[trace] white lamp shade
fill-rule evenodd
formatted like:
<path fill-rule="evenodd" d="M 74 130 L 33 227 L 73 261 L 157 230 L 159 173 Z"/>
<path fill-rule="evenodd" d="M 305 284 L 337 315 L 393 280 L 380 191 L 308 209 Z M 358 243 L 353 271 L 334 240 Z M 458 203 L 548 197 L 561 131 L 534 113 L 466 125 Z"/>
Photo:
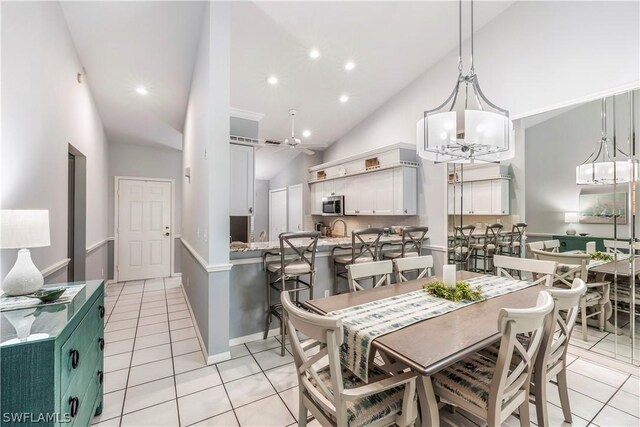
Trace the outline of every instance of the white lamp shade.
<path fill-rule="evenodd" d="M 565 223 L 571 223 L 569 224 L 578 223 L 579 221 L 579 214 L 576 212 L 566 212 L 565 215 Z"/>
<path fill-rule="evenodd" d="M 626 160 L 611 161 L 588 163 L 583 164 L 576 167 L 576 183 L 580 185 L 606 185 L 626 183 L 633 179 L 638 179 L 638 160 L 635 161 L 635 168 L 633 162 Z"/>
<path fill-rule="evenodd" d="M 17 249 L 50 246 L 49 210 L 0 210 L 0 248 L 7 249 Z"/>

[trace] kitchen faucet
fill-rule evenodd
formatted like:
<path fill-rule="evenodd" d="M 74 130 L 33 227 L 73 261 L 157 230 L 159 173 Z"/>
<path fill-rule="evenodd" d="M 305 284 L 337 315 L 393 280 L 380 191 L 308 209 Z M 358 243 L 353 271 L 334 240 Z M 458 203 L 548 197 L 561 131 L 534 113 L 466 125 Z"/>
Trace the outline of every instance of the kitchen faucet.
<path fill-rule="evenodd" d="M 346 222 L 342 219 L 337 219 L 333 221 L 330 226 L 331 230 L 331 234 L 333 237 L 335 225 L 337 222 L 341 222 L 343 224 L 344 228 L 344 232 L 343 237 L 347 237 L 347 227 Z"/>

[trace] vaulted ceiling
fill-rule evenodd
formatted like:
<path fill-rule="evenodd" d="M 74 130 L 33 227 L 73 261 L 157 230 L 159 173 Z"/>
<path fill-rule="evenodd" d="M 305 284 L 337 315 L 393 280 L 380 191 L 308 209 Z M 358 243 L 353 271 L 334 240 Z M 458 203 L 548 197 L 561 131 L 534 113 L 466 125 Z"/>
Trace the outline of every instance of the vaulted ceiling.
<path fill-rule="evenodd" d="M 286 2 L 233 2 L 231 36 L 231 107 L 265 114 L 260 127 L 260 138 L 282 140 L 289 132 L 288 109 L 297 108 L 297 129 L 310 131 L 309 142 L 331 144 L 458 45 L 458 2 L 446 1 L 403 2 L 350 2 L 292 1 Z M 204 4 L 200 2 L 177 1 L 123 2 L 100 1 L 96 2 L 62 2 L 63 9 L 110 141 L 142 144 L 158 144 L 180 149 L 186 107 L 201 25 Z M 475 5 L 475 29 L 479 29 L 511 4 L 507 1 L 481 1 Z M 273 168 L 265 171 L 263 179 L 283 167 L 271 154 L 266 157 Z M 136 87 L 143 85 L 149 92 L 143 96 L 136 93 Z M 313 48 L 321 54 L 315 60 L 308 55 Z M 355 67 L 351 71 L 344 70 L 347 61 L 353 61 Z M 272 86 L 267 79 L 275 75 L 279 82 Z M 292 153 L 284 153 L 281 160 L 290 160 Z M 345 94 L 350 98 L 346 103 L 338 99 Z"/>

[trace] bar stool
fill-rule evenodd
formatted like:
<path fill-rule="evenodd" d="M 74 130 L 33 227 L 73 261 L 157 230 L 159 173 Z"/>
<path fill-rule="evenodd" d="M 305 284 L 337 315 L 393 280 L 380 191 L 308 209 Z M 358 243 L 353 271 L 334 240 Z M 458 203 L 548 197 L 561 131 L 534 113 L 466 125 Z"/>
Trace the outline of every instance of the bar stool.
<path fill-rule="evenodd" d="M 424 226 L 407 226 L 402 228 L 402 241 L 400 244 L 396 243 L 383 243 L 380 248 L 383 259 L 388 259 L 392 260 L 398 258 L 413 257 L 422 256 L 422 249 L 423 241 L 428 231 L 428 227 Z M 396 250 L 383 252 L 385 246 L 397 246 L 401 245 L 400 250 Z"/>
<path fill-rule="evenodd" d="M 372 262 L 378 260 L 378 253 L 380 244 L 380 240 L 384 232 L 382 228 L 366 228 L 364 229 L 357 229 L 352 231 L 352 241 L 351 246 L 337 246 L 332 249 L 331 254 L 334 265 L 334 272 L 333 295 L 338 294 L 338 279 L 342 278 L 348 281 L 348 272 L 346 266 L 350 264 Z M 336 250 L 345 250 L 350 249 L 351 255 L 335 255 Z M 361 246 L 356 247 L 357 243 Z"/>
<path fill-rule="evenodd" d="M 479 258 L 483 258 L 483 268 L 482 272 L 485 273 L 492 271 L 494 267 L 488 268 L 489 261 L 491 260 L 496 251 L 498 243 L 498 238 L 503 226 L 502 224 L 491 224 L 486 227 L 484 236 L 481 239 L 481 243 L 471 244 L 471 256 L 474 260 L 474 271 L 479 271 L 477 266 Z M 482 251 L 482 256 L 480 256 L 479 251 Z"/>
<path fill-rule="evenodd" d="M 279 253 L 267 252 L 263 253 L 263 265 L 267 278 L 267 296 L 268 308 L 264 338 L 267 339 L 273 315 L 280 320 L 281 349 L 281 356 L 285 356 L 285 344 L 286 328 L 279 296 L 272 302 L 272 293 L 274 289 L 278 294 L 288 291 L 299 306 L 299 292 L 309 290 L 309 299 L 313 299 L 313 287 L 315 279 L 315 255 L 320 232 L 299 232 L 283 233 L 279 234 L 280 248 Z M 279 262 L 268 262 L 268 257 L 280 257 Z M 308 282 L 301 280 L 301 276 L 309 275 Z"/>
<path fill-rule="evenodd" d="M 527 225 L 526 223 L 517 223 L 513 224 L 511 234 L 509 235 L 507 240 L 498 241 L 499 252 L 504 255 L 521 257 L 521 251 L 523 244 L 524 236 Z"/>
<path fill-rule="evenodd" d="M 471 247 L 471 238 L 476 227 L 473 225 L 467 225 L 463 226 L 454 226 L 454 235 L 448 248 L 448 260 L 450 264 L 467 264 L 464 269 L 468 269 L 468 264 Z"/>

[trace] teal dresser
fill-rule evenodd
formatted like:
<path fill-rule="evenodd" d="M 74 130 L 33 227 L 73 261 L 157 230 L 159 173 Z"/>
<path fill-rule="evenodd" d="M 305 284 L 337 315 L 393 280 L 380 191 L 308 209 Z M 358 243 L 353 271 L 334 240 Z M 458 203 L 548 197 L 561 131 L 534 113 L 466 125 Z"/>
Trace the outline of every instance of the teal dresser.
<path fill-rule="evenodd" d="M 563 252 L 571 250 L 586 250 L 586 243 L 591 241 L 596 242 L 596 250 L 603 252 L 606 250 L 604 243 L 605 238 L 600 237 L 586 236 L 572 235 L 574 236 L 564 235 L 555 235 L 551 237 L 560 241 L 560 251 Z"/>
<path fill-rule="evenodd" d="M 0 319 L 0 405 L 0 425 L 69 426 L 85 427 L 91 424 L 91 417 L 102 412 L 102 396 L 104 333 L 104 281 L 89 281 L 81 283 L 69 283 L 68 285 L 86 285 L 68 304 L 47 304 L 42 307 L 0 312 Z"/>

